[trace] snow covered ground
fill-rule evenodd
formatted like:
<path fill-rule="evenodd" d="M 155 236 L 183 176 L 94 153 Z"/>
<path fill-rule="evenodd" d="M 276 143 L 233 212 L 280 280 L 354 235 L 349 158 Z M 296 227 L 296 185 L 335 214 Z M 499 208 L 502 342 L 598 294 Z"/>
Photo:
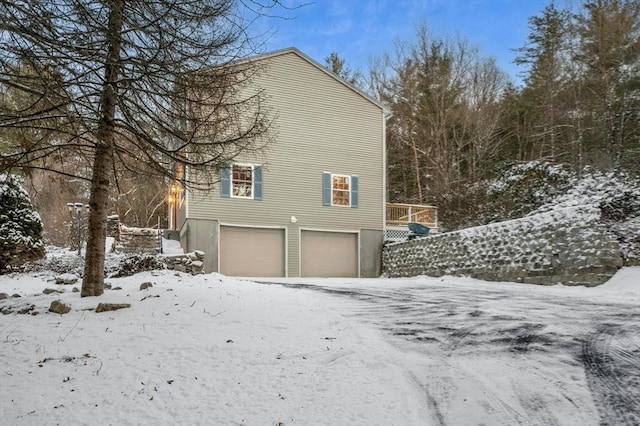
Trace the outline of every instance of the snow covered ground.
<path fill-rule="evenodd" d="M 424 424 L 445 425 L 640 425 L 640 268 L 625 268 L 604 285 L 594 288 L 556 286 L 548 287 L 509 283 L 492 283 L 466 278 L 449 277 L 433 278 L 422 277 L 386 280 L 334 280 L 327 286 L 323 280 L 277 280 L 287 285 L 336 295 L 338 310 L 386 332 L 389 340 L 406 355 L 413 354 L 414 358 L 406 366 L 422 390 L 424 404 L 429 408 Z"/>
<path fill-rule="evenodd" d="M 213 274 L 194 276 L 164 271 L 108 280 L 113 288 L 98 298 L 80 298 L 70 285 L 54 284 L 52 273 L 0 276 L 0 292 L 22 296 L 0 301 L 0 310 L 13 312 L 0 317 L 0 418 L 3 424 L 20 425 L 88 424 L 139 425 L 219 425 L 488 425 L 539 424 L 556 425 L 639 424 L 640 379 L 640 268 L 624 268 L 607 284 L 594 288 L 493 283 L 463 278 L 351 279 L 278 279 L 283 285 L 270 285 Z M 131 308 L 100 313 L 94 311 L 98 302 L 131 303 Z M 60 300 L 73 308 L 66 315 L 47 312 L 52 300 Z M 64 293 L 42 294 L 43 288 L 64 289 Z M 140 291 L 142 282 L 151 282 L 153 287 Z"/>
<path fill-rule="evenodd" d="M 383 340 L 380 332 L 343 316 L 332 307 L 331 296 L 262 285 L 212 274 L 193 277 L 179 273 L 157 272 L 109 280 L 114 288 L 98 298 L 80 298 L 69 285 L 61 286 L 48 281 L 49 274 L 0 276 L 0 292 L 23 296 L 0 301 L 0 307 L 29 310 L 37 315 L 15 313 L 0 316 L 0 417 L 6 425 L 78 425 L 82 424 L 121 425 L 253 425 L 420 424 L 425 412 L 418 387 L 409 378 L 400 353 Z M 93 311 L 99 302 L 132 303 L 129 309 L 99 313 Z M 71 313 L 60 315 L 47 312 L 51 301 L 57 299 L 72 306 Z M 66 288 L 63 294 L 41 294 L 47 288 Z M 140 292 L 139 287 L 142 282 L 153 282 L 153 287 Z"/>

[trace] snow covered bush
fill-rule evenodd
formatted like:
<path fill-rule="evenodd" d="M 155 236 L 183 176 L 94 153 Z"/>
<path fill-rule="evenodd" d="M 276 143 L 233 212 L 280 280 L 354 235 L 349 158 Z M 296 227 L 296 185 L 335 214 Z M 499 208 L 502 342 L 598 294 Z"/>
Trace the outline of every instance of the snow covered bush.
<path fill-rule="evenodd" d="M 513 219 L 519 218 L 551 201 L 561 194 L 565 193 L 571 185 L 574 174 L 564 166 L 540 161 L 531 161 L 507 166 L 498 177 L 490 180 L 479 181 L 469 186 L 456 188 L 441 196 L 436 202 L 439 208 L 439 216 L 441 228 L 448 231 L 460 229 Z"/>
<path fill-rule="evenodd" d="M 586 168 L 580 177 L 572 178 L 570 189 L 529 214 L 535 214 L 577 206 L 594 206 L 600 210 L 602 220 L 610 231 L 615 235 L 621 250 L 625 265 L 640 265 L 640 180 L 624 173 L 601 172 L 591 168 Z"/>
<path fill-rule="evenodd" d="M 42 236 L 42 223 L 39 215 L 34 210 L 28 194 L 21 184 L 17 176 L 2 174 L 0 178 L 0 248 L 0 273 L 7 272 L 28 261 L 34 260 L 42 257 L 45 251 Z"/>
<path fill-rule="evenodd" d="M 640 222 L 640 181 L 624 173 L 604 172 L 588 167 L 579 175 L 560 165 L 534 161 L 509 167 L 498 177 L 491 180 L 479 181 L 470 186 L 452 189 L 437 200 L 441 229 L 449 231 L 467 228 L 576 206 L 592 206 L 600 209 L 604 221 L 616 223 L 616 229 L 625 223 Z M 635 231 L 622 230 L 627 239 L 635 240 L 639 237 Z"/>
<path fill-rule="evenodd" d="M 599 207 L 605 220 L 632 216 L 634 211 L 638 212 L 638 208 L 640 193 L 640 181 L 623 173 L 607 172 L 601 172 L 588 166 L 582 172 L 580 176 L 572 176 L 569 181 L 568 188 L 546 203 L 532 211 L 531 214 L 535 214 L 563 208 L 589 205 Z"/>
<path fill-rule="evenodd" d="M 508 169 L 499 177 L 490 182 L 487 191 L 488 199 L 493 200 L 487 208 L 489 222 L 519 218 L 551 201 L 559 195 L 565 193 L 570 187 L 574 176 L 565 166 L 538 161 L 532 161 L 527 163 L 517 164 Z"/>
<path fill-rule="evenodd" d="M 108 274 L 109 277 L 124 277 L 133 275 L 139 272 L 166 269 L 165 263 L 156 255 L 145 253 L 141 254 L 129 254 L 123 257 L 114 272 Z"/>

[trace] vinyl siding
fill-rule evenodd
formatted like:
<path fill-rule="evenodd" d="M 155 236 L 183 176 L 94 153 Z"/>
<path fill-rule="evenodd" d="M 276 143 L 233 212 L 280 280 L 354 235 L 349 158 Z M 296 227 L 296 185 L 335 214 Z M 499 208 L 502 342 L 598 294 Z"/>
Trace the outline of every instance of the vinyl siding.
<path fill-rule="evenodd" d="M 292 51 L 262 59 L 266 66 L 264 74 L 256 80 L 256 86 L 265 89 L 270 107 L 275 118 L 273 130 L 277 136 L 263 157 L 244 156 L 238 162 L 263 164 L 262 201 L 234 198 L 221 198 L 219 186 L 207 194 L 189 194 L 188 218 L 217 220 L 224 222 L 251 225 L 289 226 L 289 272 L 298 271 L 299 237 L 297 227 L 333 230 L 357 230 L 362 229 L 383 230 L 383 188 L 385 174 L 383 156 L 383 109 Z M 358 176 L 358 208 L 323 206 L 322 182 L 323 172 Z M 296 226 L 289 223 L 292 216 L 297 218 Z"/>

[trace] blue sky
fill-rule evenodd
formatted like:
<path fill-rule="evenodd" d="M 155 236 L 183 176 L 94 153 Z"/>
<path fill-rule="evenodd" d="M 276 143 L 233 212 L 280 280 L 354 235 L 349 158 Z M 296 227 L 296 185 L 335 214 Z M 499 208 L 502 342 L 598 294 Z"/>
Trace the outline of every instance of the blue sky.
<path fill-rule="evenodd" d="M 446 36 L 462 36 L 472 44 L 478 46 L 483 56 L 495 56 L 500 67 L 515 79 L 521 68 L 512 64 L 515 54 L 510 50 L 524 45 L 528 34 L 528 17 L 538 15 L 551 0 L 285 0 L 285 4 L 310 3 L 295 10 L 271 12 L 290 19 L 269 18 L 262 20 L 258 25 L 264 29 L 268 25 L 272 33 L 267 42 L 267 51 L 290 47 L 296 47 L 323 64 L 326 57 L 333 51 L 338 52 L 351 68 L 366 68 L 369 57 L 393 52 L 395 40 L 414 42 L 416 38 L 416 27 L 425 22 L 431 33 Z"/>

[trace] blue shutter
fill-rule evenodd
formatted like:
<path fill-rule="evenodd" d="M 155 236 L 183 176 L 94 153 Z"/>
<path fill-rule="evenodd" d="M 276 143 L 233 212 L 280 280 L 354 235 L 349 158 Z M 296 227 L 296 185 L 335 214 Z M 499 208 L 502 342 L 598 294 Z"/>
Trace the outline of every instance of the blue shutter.
<path fill-rule="evenodd" d="M 254 193 L 254 200 L 262 201 L 262 186 L 263 182 L 262 175 L 262 165 L 254 165 L 253 175 Z"/>
<path fill-rule="evenodd" d="M 331 197 L 332 189 L 331 174 L 329 173 L 323 172 L 323 205 L 328 206 L 332 205 L 331 204 Z"/>
<path fill-rule="evenodd" d="M 229 198 L 231 190 L 231 175 L 232 171 L 231 167 L 228 166 L 221 169 L 220 192 L 220 196 L 224 198 Z"/>
<path fill-rule="evenodd" d="M 350 189 L 351 195 L 351 207 L 353 208 L 357 208 L 358 206 L 358 176 L 352 174 L 351 179 Z"/>

